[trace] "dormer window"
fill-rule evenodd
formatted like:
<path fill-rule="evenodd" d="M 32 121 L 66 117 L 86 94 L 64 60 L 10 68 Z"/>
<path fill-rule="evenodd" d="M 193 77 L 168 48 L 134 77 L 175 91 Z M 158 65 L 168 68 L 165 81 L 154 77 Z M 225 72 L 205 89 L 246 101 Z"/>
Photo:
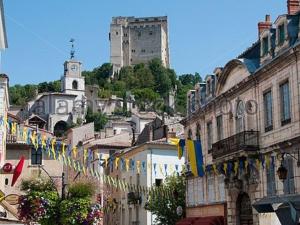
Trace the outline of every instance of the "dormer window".
<path fill-rule="evenodd" d="M 285 39 L 285 29 L 284 24 L 282 24 L 278 26 L 278 44 L 281 45 L 284 43 Z"/>
<path fill-rule="evenodd" d="M 267 36 L 263 38 L 262 41 L 262 55 L 264 56 L 268 54 L 269 50 L 269 37 Z"/>

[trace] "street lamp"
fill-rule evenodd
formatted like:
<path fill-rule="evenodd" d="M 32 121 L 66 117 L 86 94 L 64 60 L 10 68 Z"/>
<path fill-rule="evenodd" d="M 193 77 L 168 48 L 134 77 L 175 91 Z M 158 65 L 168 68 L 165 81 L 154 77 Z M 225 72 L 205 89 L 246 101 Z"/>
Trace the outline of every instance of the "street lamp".
<path fill-rule="evenodd" d="M 286 154 L 297 160 L 297 166 L 300 167 L 300 152 L 298 148 L 298 160 L 296 157 L 289 153 L 281 153 L 281 164 L 277 171 L 277 174 L 280 180 L 283 182 L 287 179 L 288 171 L 286 167 L 285 167 L 283 163 L 284 163 L 284 158 L 285 154 Z"/>
<path fill-rule="evenodd" d="M 286 168 L 285 168 L 283 164 L 283 159 L 281 163 L 281 164 L 277 171 L 277 174 L 280 180 L 283 182 L 287 179 L 287 174 L 288 172 Z"/>

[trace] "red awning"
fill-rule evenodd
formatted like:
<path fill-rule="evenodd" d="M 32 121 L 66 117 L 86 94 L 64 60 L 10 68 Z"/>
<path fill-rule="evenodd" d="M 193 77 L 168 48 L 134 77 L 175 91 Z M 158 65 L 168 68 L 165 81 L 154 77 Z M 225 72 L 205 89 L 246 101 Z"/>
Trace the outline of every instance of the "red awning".
<path fill-rule="evenodd" d="M 176 223 L 176 225 L 225 225 L 224 218 L 225 217 L 220 216 L 217 216 L 213 217 L 200 217 L 190 218 L 186 218 Z"/>

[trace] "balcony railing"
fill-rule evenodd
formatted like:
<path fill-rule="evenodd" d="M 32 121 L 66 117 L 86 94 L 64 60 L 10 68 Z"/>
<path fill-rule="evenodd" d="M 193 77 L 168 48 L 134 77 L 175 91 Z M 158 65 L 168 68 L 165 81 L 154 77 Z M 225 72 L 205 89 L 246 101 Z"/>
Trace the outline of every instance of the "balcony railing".
<path fill-rule="evenodd" d="M 234 153 L 242 150 L 245 151 L 255 151 L 259 150 L 259 132 L 257 131 L 244 131 L 215 143 L 212 146 L 212 153 L 213 159 L 215 159 Z"/>

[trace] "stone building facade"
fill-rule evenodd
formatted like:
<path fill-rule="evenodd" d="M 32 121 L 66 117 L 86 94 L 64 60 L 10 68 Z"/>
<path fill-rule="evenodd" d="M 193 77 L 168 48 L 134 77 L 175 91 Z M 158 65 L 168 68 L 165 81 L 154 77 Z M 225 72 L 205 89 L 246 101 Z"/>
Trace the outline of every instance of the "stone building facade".
<path fill-rule="evenodd" d="M 134 65 L 140 63 L 145 63 L 154 58 L 158 58 L 161 59 L 164 66 L 168 68 L 170 64 L 169 53 L 168 30 L 168 25 L 167 16 L 162 17 L 147 17 L 143 18 L 127 17 L 113 17 L 110 27 L 109 39 L 110 41 L 110 60 L 114 68 L 114 72 L 119 71 L 124 66 Z"/>
<path fill-rule="evenodd" d="M 124 159 L 133 160 L 136 164 L 140 163 L 140 170 L 138 171 L 137 167 L 130 165 L 128 170 L 124 169 L 120 164 L 117 170 L 114 163 L 106 170 L 107 174 L 123 181 L 131 185 L 135 185 L 149 188 L 153 186 L 159 186 L 163 184 L 167 176 L 177 172 L 180 173 L 182 169 L 182 165 L 184 164 L 184 157 L 180 161 L 177 156 L 177 149 L 175 145 L 170 145 L 164 137 L 163 139 L 146 142 L 140 145 L 128 148 L 115 154 L 114 158 L 118 157 Z M 110 199 L 116 204 L 115 210 L 111 210 L 104 216 L 104 225 L 148 225 L 155 224 L 155 215 L 145 209 L 145 205 L 147 201 L 147 195 L 131 190 L 121 190 L 117 188 L 111 188 L 107 194 L 107 200 Z M 140 200 L 134 202 L 130 199 L 133 193 Z M 166 169 L 165 165 L 167 165 L 167 169 Z"/>
<path fill-rule="evenodd" d="M 287 0 L 288 13 L 280 16 L 272 23 L 268 14 L 265 21 L 258 24 L 259 37 L 257 41 L 237 58 L 229 61 L 223 68 L 218 68 L 214 71 L 214 75 L 207 76 L 204 83 L 198 84 L 188 94 L 188 107 L 187 117 L 182 121 L 185 127 L 185 138 L 197 139 L 201 140 L 204 161 L 206 172 L 204 177 L 189 177 L 187 189 L 187 217 L 224 216 L 224 224 L 233 225 L 257 225 L 298 224 L 299 220 L 300 174 L 300 152 L 300 95 L 299 82 L 300 30 L 299 26 L 300 14 L 299 0 Z M 282 171 L 282 167 L 288 170 L 285 179 L 281 180 L 277 171 Z M 296 214 L 296 222 L 291 222 L 291 213 L 294 207 Z M 288 208 L 287 212 L 283 212 L 284 207 Z"/>

